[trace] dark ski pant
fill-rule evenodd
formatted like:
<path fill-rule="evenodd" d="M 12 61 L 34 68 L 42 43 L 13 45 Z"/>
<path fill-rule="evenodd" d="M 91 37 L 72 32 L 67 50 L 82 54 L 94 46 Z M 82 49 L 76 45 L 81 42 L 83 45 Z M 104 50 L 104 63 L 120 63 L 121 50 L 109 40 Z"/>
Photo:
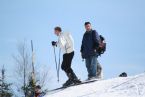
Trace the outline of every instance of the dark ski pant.
<path fill-rule="evenodd" d="M 63 57 L 62 65 L 61 66 L 62 70 L 64 70 L 67 75 L 69 79 L 73 79 L 77 77 L 76 76 L 73 71 L 71 67 L 72 60 L 74 56 L 74 50 L 73 52 L 64 54 Z"/>

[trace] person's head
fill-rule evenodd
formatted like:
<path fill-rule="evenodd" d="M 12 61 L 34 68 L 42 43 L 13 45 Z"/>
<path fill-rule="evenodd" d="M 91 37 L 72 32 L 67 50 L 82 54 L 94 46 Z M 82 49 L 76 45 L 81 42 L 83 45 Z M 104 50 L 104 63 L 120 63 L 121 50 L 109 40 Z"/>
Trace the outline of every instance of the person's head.
<path fill-rule="evenodd" d="M 35 93 L 37 94 L 41 93 L 41 86 L 39 85 L 38 84 L 35 88 Z"/>
<path fill-rule="evenodd" d="M 58 26 L 54 28 L 54 32 L 58 37 L 59 35 L 60 34 L 62 30 L 60 26 L 59 28 Z"/>
<path fill-rule="evenodd" d="M 91 24 L 90 22 L 85 22 L 84 26 L 85 26 L 86 31 L 90 31 L 92 29 Z"/>

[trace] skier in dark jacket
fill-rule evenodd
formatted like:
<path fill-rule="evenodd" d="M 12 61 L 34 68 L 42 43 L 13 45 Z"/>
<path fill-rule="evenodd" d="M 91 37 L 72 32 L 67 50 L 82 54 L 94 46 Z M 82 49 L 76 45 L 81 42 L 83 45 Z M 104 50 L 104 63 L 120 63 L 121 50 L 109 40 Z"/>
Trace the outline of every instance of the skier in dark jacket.
<path fill-rule="evenodd" d="M 97 32 L 95 31 L 97 30 L 92 30 L 91 23 L 89 22 L 85 22 L 84 27 L 85 25 L 86 32 L 84 34 L 81 47 L 81 54 L 83 59 L 85 59 L 85 61 L 88 73 L 88 80 L 95 78 L 97 78 L 97 66 L 98 62 L 97 59 L 98 55 L 97 50 L 99 46 L 99 42 L 100 38 Z"/>

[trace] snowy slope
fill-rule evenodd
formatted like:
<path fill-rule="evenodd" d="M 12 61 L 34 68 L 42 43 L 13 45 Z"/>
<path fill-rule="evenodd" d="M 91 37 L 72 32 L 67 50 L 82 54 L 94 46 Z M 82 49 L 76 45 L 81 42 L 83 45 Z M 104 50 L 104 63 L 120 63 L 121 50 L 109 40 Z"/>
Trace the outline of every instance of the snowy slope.
<path fill-rule="evenodd" d="M 70 87 L 60 91 L 60 90 L 54 92 L 50 92 L 44 97 L 145 97 L 145 73 L 142 74 L 134 76 L 132 76 L 124 78 L 114 78 L 112 79 L 99 81 L 87 84 L 76 86 Z"/>

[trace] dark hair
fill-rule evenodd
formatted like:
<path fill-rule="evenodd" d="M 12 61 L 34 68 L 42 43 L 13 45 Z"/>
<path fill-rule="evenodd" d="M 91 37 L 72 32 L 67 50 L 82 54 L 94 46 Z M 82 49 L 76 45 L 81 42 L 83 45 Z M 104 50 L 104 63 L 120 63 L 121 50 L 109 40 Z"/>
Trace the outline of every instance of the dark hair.
<path fill-rule="evenodd" d="M 41 89 L 41 86 L 39 85 L 36 86 L 37 89 Z"/>
<path fill-rule="evenodd" d="M 58 26 L 53 29 L 61 32 L 62 31 L 61 27 L 58 27 Z"/>
<path fill-rule="evenodd" d="M 85 24 L 85 26 L 92 23 L 88 22 L 85 22 L 84 26 Z"/>

